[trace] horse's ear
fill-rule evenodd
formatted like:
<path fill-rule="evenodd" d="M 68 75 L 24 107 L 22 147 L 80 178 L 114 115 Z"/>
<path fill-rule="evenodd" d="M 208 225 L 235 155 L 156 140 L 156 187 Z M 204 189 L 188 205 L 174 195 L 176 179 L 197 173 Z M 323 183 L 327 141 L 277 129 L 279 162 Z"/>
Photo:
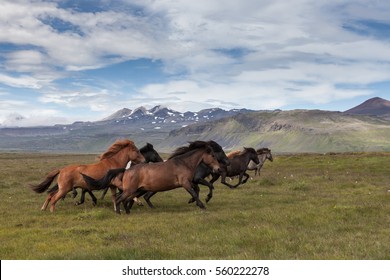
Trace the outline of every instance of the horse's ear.
<path fill-rule="evenodd" d="M 153 149 L 153 145 L 149 143 L 147 143 L 147 147 L 150 149 Z"/>

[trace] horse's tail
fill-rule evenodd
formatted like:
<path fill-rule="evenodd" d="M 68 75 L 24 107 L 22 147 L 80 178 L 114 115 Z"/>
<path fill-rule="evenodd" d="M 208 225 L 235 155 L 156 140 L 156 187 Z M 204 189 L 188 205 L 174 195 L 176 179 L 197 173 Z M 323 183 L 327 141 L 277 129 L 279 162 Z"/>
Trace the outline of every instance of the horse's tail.
<path fill-rule="evenodd" d="M 57 169 L 52 171 L 46 176 L 46 177 L 44 181 L 37 185 L 30 185 L 30 186 L 33 191 L 38 193 L 42 193 L 47 190 L 53 181 L 56 176 L 60 173 L 61 169 Z M 58 186 L 57 187 L 58 189 Z"/>
<path fill-rule="evenodd" d="M 126 168 L 119 168 L 117 169 L 111 169 L 107 172 L 105 176 L 97 180 L 85 174 L 81 173 L 85 181 L 89 187 L 93 190 L 100 190 L 108 188 L 112 180 L 120 174 L 124 172 L 125 172 Z"/>
<path fill-rule="evenodd" d="M 50 194 L 55 193 L 57 190 L 58 192 L 59 187 L 58 184 L 56 184 L 52 186 L 47 192 Z"/>

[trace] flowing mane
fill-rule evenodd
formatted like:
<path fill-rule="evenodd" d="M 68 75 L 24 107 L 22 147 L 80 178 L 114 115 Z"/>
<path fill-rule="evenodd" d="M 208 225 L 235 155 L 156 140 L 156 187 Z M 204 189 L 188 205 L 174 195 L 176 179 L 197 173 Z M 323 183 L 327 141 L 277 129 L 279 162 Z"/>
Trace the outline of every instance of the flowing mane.
<path fill-rule="evenodd" d="M 191 144 L 188 146 L 183 146 L 178 148 L 172 153 L 168 159 L 170 159 L 184 154 L 191 151 L 197 150 L 197 149 L 209 147 L 209 146 L 208 142 L 202 141 L 195 141 L 193 142 L 188 142 Z"/>
<path fill-rule="evenodd" d="M 116 154 L 121 150 L 127 147 L 132 146 L 134 147 L 135 146 L 134 142 L 127 139 L 121 139 L 123 140 L 118 140 L 109 147 L 106 152 L 105 152 L 99 156 L 100 161 L 101 160 L 111 157 Z"/>
<path fill-rule="evenodd" d="M 235 150 L 237 151 L 233 151 L 227 154 L 227 156 L 229 159 L 234 158 L 234 157 L 239 155 L 240 153 L 241 155 L 241 151 L 239 150 Z"/>
<path fill-rule="evenodd" d="M 145 147 L 140 148 L 140 152 L 143 154 L 149 151 L 153 151 L 154 148 L 152 144 L 148 143 L 144 146 Z"/>
<path fill-rule="evenodd" d="M 256 150 L 257 154 L 269 153 L 272 151 L 268 148 L 261 148 Z"/>

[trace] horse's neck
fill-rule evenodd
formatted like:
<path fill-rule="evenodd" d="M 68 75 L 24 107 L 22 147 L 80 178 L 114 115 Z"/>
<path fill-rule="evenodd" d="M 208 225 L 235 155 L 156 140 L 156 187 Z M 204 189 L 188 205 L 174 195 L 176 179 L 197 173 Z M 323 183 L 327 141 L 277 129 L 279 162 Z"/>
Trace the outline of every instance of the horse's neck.
<path fill-rule="evenodd" d="M 259 165 L 260 163 L 261 165 L 265 162 L 267 155 L 268 154 L 262 154 L 258 156 L 259 161 Z"/>
<path fill-rule="evenodd" d="M 203 154 L 204 152 L 203 150 L 199 150 L 199 151 L 194 152 L 194 154 L 188 157 L 184 157 L 176 158 L 183 162 L 186 167 L 190 170 L 194 172 L 195 172 L 196 168 L 202 161 Z"/>
<path fill-rule="evenodd" d="M 247 153 L 243 155 L 244 159 L 246 163 L 247 166 L 251 160 L 250 157 L 251 156 Z"/>
<path fill-rule="evenodd" d="M 110 168 L 122 168 L 126 167 L 126 166 L 130 160 L 125 149 L 123 149 L 116 154 L 108 158 L 102 160 L 103 162 L 104 160 L 109 167 L 110 165 Z"/>

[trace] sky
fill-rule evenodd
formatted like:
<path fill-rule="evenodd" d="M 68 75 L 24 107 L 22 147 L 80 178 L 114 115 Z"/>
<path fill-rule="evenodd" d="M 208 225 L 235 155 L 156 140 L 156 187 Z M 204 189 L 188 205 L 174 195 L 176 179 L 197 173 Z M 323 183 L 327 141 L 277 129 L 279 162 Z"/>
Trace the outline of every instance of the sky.
<path fill-rule="evenodd" d="M 390 98 L 390 1 L 374 0 L 228 0 L 87 0 L 83 1 L 65 0 L 0 0 L 0 126 L 26 126 L 99 120 L 124 107 L 134 109 L 140 106 L 151 107 L 161 105 L 183 112 L 215 107 L 226 109 L 241 108 L 259 110 L 317 109 L 343 111 L 353 107 L 372 97 Z"/>

